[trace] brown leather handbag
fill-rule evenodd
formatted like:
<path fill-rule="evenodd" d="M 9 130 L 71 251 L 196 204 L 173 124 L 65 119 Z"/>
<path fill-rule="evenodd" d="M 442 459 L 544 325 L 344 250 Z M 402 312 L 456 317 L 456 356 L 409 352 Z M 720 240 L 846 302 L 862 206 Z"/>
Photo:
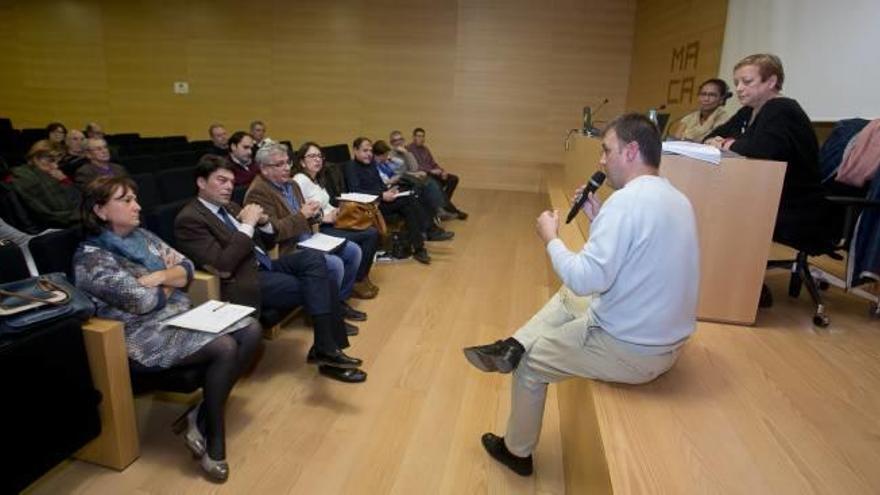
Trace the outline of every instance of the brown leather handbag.
<path fill-rule="evenodd" d="M 369 204 L 351 201 L 340 201 L 336 221 L 334 225 L 337 229 L 360 230 L 365 230 L 371 227 L 375 227 L 382 236 L 387 235 L 387 227 L 384 218 L 376 205 L 372 203 Z"/>

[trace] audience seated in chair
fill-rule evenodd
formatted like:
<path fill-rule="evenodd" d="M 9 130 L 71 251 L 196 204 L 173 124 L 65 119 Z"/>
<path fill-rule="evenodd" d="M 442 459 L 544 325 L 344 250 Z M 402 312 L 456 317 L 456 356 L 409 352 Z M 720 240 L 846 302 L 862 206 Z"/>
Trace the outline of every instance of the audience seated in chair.
<path fill-rule="evenodd" d="M 77 169 L 75 177 L 75 182 L 78 188 L 82 190 L 93 180 L 98 177 L 128 176 L 128 174 L 125 168 L 115 163 L 110 162 L 111 157 L 109 148 L 106 142 L 103 138 L 91 138 L 86 140 L 85 149 L 86 155 L 89 159 L 89 163 L 82 165 Z"/>
<path fill-rule="evenodd" d="M 454 218 L 467 219 L 467 214 L 462 212 L 453 213 L 449 204 L 449 200 L 436 180 L 431 179 L 428 173 L 420 168 L 417 158 L 406 148 L 405 138 L 400 130 L 393 130 L 389 136 L 389 142 L 391 147 L 389 159 L 394 163 L 398 173 L 402 175 L 401 180 L 422 186 L 435 204 L 436 213 L 440 220 L 444 221 Z"/>
<path fill-rule="evenodd" d="M 330 202 L 332 197 L 326 185 L 329 179 L 324 165 L 324 157 L 320 146 L 313 142 L 305 142 L 296 153 L 293 167 L 295 174 L 293 179 L 298 185 L 305 201 L 315 201 L 320 206 L 320 231 L 326 234 L 344 238 L 360 247 L 362 255 L 356 275 L 352 293 L 356 298 L 371 299 L 378 294 L 379 289 L 369 278 L 379 240 L 379 233 L 375 227 L 370 226 L 363 230 L 341 229 L 334 226 L 339 209 Z M 338 186 L 340 190 L 345 188 Z"/>
<path fill-rule="evenodd" d="M 232 167 L 235 177 L 234 186 L 249 186 L 258 173 L 257 167 L 253 162 L 253 155 L 254 141 L 251 135 L 242 131 L 237 131 L 228 140 L 229 148 L 229 152 L 226 156 Z"/>
<path fill-rule="evenodd" d="M 46 126 L 47 135 L 47 139 L 60 150 L 63 151 L 65 144 L 65 140 L 68 130 L 61 122 L 52 122 Z"/>
<path fill-rule="evenodd" d="M 228 139 L 229 139 L 227 131 L 223 125 L 215 123 L 209 126 L 209 135 L 211 143 L 206 152 L 206 153 L 224 157 L 228 155 L 229 151 L 228 144 Z"/>
<path fill-rule="evenodd" d="M 363 382 L 367 374 L 357 368 L 363 363 L 341 351 L 349 346 L 346 325 L 343 320 L 336 282 L 329 275 L 323 255 L 313 250 L 299 250 L 272 261 L 265 251 L 274 245 L 277 234 L 268 217 L 257 204 L 249 204 L 242 208 L 230 201 L 234 180 L 233 165 L 223 158 L 206 154 L 196 167 L 197 198 L 187 204 L 175 220 L 175 235 L 177 246 L 199 266 L 219 277 L 221 282 L 221 295 L 223 300 L 259 308 L 289 309 L 302 304 L 314 323 L 314 345 L 307 358 L 308 362 L 317 364 L 321 373 L 338 380 L 348 382 Z"/>
<path fill-rule="evenodd" d="M 80 195 L 73 183 L 58 167 L 61 154 L 57 147 L 46 140 L 40 140 L 33 145 L 27 155 L 28 164 L 13 168 L 11 174 L 11 188 L 27 209 L 30 219 L 39 229 L 68 227 L 79 221 L 79 203 Z"/>
<path fill-rule="evenodd" d="M 429 240 L 445 240 L 448 236 L 443 230 L 434 225 L 430 217 L 422 208 L 417 201 L 410 196 L 398 196 L 398 187 L 387 188 L 383 182 L 373 159 L 372 142 L 364 137 L 358 137 L 353 141 L 354 156 L 353 160 L 347 163 L 344 170 L 346 184 L 350 192 L 364 193 L 379 196 L 379 209 L 384 216 L 399 214 L 404 217 L 406 233 L 416 260 L 425 264 L 430 264 L 431 258 L 424 246 L 425 236 Z"/>
<path fill-rule="evenodd" d="M 78 168 L 86 164 L 90 161 L 86 153 L 86 139 L 81 130 L 73 129 L 66 134 L 65 143 L 65 153 L 59 162 L 59 166 L 66 175 L 72 177 L 74 176 Z"/>
<path fill-rule="evenodd" d="M 148 231 L 139 228 L 139 207 L 136 196 L 136 185 L 127 177 L 102 177 L 91 183 L 86 190 L 82 206 L 83 222 L 88 235 L 73 257 L 76 285 L 89 294 L 96 304 L 98 316 L 122 321 L 125 325 L 126 343 L 130 359 L 146 369 L 164 369 L 185 365 L 203 365 L 205 369 L 204 401 L 180 419 L 186 446 L 199 458 L 202 469 L 212 480 L 225 481 L 229 474 L 225 448 L 224 405 L 233 385 L 252 360 L 260 340 L 261 328 L 253 318 L 248 317 L 235 324 L 233 330 L 222 335 L 161 326 L 161 322 L 188 309 L 191 303 L 182 289 L 192 280 L 193 263 Z"/>
<path fill-rule="evenodd" d="M 386 187 L 392 187 L 396 186 L 403 190 L 412 190 L 423 208 L 432 218 L 435 225 L 439 226 L 441 221 L 455 218 L 454 214 L 445 209 L 448 203 L 444 194 L 436 181 L 426 178 L 419 178 L 406 172 L 405 166 L 401 161 L 392 159 L 391 154 L 392 150 L 390 146 L 382 140 L 378 140 L 373 145 L 374 161 Z"/>
<path fill-rule="evenodd" d="M 406 149 L 412 153 L 416 158 L 419 164 L 420 169 L 424 171 L 434 180 L 438 182 L 446 196 L 447 200 L 447 204 L 446 208 L 452 212 L 457 214 L 459 218 L 463 220 L 467 218 L 467 214 L 456 207 L 452 202 L 452 197 L 459 182 L 459 177 L 448 172 L 437 163 L 430 150 L 425 144 L 426 131 L 422 128 L 418 127 L 413 130 L 411 143 L 406 145 Z"/>
<path fill-rule="evenodd" d="M 250 185 L 245 197 L 245 204 L 254 203 L 261 206 L 277 234 L 276 239 L 282 255 L 293 254 L 299 249 L 297 243 L 312 237 L 312 224 L 320 223 L 321 204 L 314 200 L 305 200 L 297 183 L 291 180 L 290 171 L 291 165 L 286 147 L 275 143 L 270 143 L 263 146 L 256 155 L 256 165 L 261 172 Z M 361 322 L 366 319 L 366 314 L 356 310 L 344 302 L 351 296 L 358 268 L 361 264 L 362 252 L 357 244 L 346 241 L 335 253 L 323 253 L 331 277 L 336 280 L 344 318 Z"/>
<path fill-rule="evenodd" d="M 83 132 L 84 132 L 86 139 L 99 138 L 103 139 L 105 136 L 105 134 L 102 126 L 96 122 L 88 122 Z"/>

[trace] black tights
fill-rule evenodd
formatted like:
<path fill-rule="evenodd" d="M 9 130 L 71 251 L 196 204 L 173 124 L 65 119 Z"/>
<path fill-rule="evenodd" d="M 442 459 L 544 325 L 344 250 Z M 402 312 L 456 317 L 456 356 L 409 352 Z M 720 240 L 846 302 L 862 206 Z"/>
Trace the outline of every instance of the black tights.
<path fill-rule="evenodd" d="M 224 406 L 233 386 L 242 372 L 250 365 L 261 338 L 261 326 L 255 321 L 249 325 L 232 333 L 218 337 L 177 364 L 181 365 L 206 364 L 205 383 L 203 389 L 203 401 L 198 414 L 198 426 L 206 440 L 208 456 L 213 460 L 225 460 L 225 431 Z"/>

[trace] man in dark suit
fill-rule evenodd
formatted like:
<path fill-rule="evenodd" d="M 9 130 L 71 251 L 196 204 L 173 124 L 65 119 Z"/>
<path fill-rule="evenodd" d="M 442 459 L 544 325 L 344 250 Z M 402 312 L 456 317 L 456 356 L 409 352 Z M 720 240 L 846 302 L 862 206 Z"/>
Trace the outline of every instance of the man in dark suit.
<path fill-rule="evenodd" d="M 266 254 L 266 249 L 275 244 L 276 232 L 259 204 L 248 204 L 243 209 L 231 201 L 234 179 L 232 165 L 222 157 L 205 155 L 196 166 L 197 197 L 183 208 L 175 221 L 175 234 L 178 248 L 197 264 L 221 278 L 221 298 L 238 304 L 284 310 L 302 304 L 314 322 L 314 344 L 309 353 L 308 362 L 318 364 L 320 373 L 344 382 L 363 382 L 367 374 L 358 368 L 363 362 L 341 351 L 349 345 L 339 303 L 336 283 L 328 274 L 323 254 L 305 249 L 272 261 Z"/>

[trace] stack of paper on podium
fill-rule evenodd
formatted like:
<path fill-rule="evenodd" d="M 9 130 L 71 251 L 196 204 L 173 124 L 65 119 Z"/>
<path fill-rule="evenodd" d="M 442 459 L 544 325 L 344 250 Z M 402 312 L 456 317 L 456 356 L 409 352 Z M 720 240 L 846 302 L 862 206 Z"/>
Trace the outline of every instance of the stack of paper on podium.
<path fill-rule="evenodd" d="M 703 144 L 684 141 L 667 141 L 662 143 L 662 152 L 677 154 L 718 165 L 721 161 L 721 151 L 715 147 Z"/>
<path fill-rule="evenodd" d="M 213 300 L 209 300 L 193 309 L 165 321 L 162 326 L 171 326 L 212 333 L 219 333 L 254 312 L 256 308 Z"/>

